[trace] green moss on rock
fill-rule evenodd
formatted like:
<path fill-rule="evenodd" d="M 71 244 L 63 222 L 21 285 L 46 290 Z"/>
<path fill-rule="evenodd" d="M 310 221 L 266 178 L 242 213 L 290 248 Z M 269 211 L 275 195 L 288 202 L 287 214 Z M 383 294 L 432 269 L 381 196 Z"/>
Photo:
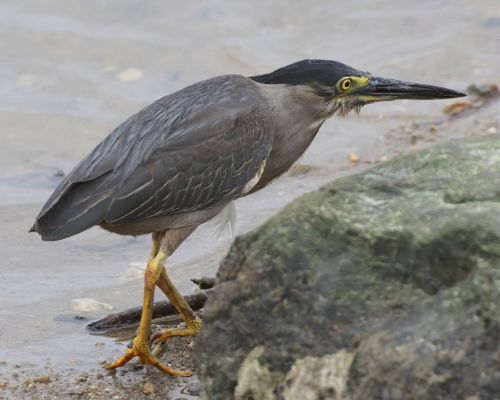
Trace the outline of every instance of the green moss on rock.
<path fill-rule="evenodd" d="M 500 137 L 491 136 L 472 140 L 455 141 L 387 163 L 364 173 L 335 181 L 315 192 L 299 198 L 257 230 L 236 240 L 220 269 L 217 290 L 206 309 L 204 329 L 197 345 L 201 377 L 207 399 L 227 399 L 234 395 L 240 368 L 248 354 L 256 347 L 264 349 L 257 364 L 283 379 L 273 379 L 273 392 L 278 400 L 290 395 L 290 370 L 298 360 L 346 351 L 355 355 L 348 376 L 342 399 L 403 399 L 407 398 L 446 399 L 473 396 L 488 399 L 500 393 L 500 219 Z"/>

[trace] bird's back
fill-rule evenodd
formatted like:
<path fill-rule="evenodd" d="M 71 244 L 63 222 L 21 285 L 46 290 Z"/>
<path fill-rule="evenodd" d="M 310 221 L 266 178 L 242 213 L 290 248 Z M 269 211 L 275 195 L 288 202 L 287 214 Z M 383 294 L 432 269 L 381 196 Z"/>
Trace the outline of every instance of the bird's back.
<path fill-rule="evenodd" d="M 272 139 L 270 132 L 268 110 L 256 84 L 243 76 L 232 75 L 215 78 L 195 84 L 158 100 L 128 119 L 120 125 L 80 162 L 62 181 L 39 213 L 32 230 L 39 232 L 44 240 L 57 240 L 69 237 L 104 221 L 120 224 L 161 215 L 194 211 L 226 201 L 238 194 L 254 175 L 269 153 Z"/>

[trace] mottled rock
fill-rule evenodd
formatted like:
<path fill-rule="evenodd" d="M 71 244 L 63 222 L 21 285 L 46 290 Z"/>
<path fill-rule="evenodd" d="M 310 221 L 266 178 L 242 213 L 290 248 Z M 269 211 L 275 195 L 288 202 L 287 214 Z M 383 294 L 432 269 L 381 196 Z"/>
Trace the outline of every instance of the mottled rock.
<path fill-rule="evenodd" d="M 196 345 L 202 391 L 206 399 L 298 399 L 302 400 L 337 399 L 359 400 L 374 399 L 496 399 L 500 393 L 500 136 L 491 136 L 469 140 L 456 141 L 389 162 L 359 175 L 341 179 L 297 200 L 257 230 L 236 240 L 219 271 L 219 280 L 205 310 L 204 327 Z"/>

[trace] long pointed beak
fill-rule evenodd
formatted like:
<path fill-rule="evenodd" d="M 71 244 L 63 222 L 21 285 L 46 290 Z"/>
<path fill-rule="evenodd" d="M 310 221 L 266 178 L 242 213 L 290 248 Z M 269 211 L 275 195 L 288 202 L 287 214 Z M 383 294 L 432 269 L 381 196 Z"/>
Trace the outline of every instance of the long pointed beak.
<path fill-rule="evenodd" d="M 427 100 L 430 99 L 446 99 L 466 96 L 466 94 L 453 90 L 437 86 L 421 84 L 377 77 L 372 77 L 369 84 L 364 89 L 362 93 L 371 96 L 373 96 L 379 100 L 413 99 Z"/>

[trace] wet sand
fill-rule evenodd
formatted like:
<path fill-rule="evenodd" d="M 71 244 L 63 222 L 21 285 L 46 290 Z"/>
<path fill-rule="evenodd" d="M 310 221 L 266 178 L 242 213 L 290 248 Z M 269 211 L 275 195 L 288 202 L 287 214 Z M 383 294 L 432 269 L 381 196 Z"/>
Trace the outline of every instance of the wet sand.
<path fill-rule="evenodd" d="M 500 82 L 500 7 L 495 0 L 478 2 L 433 0 L 424 2 L 385 0 L 373 5 L 371 1 L 305 3 L 289 1 L 264 2 L 222 1 L 209 4 L 185 1 L 182 8 L 170 1 L 109 1 L 92 4 L 74 1 L 4 1 L 0 6 L 0 93 L 0 255 L 0 398 L 143 398 L 193 398 L 197 391 L 190 386 L 196 379 L 176 380 L 151 369 L 129 366 L 112 376 L 100 367 L 100 362 L 120 356 L 134 331 L 121 332 L 118 338 L 90 335 L 84 325 L 110 312 L 138 305 L 142 299 L 142 272 L 151 241 L 148 237 L 131 238 L 116 236 L 96 228 L 64 241 L 48 243 L 27 232 L 44 201 L 61 178 L 118 123 L 153 100 L 196 81 L 224 73 L 257 74 L 303 58 L 334 58 L 381 76 L 432 83 L 463 91 L 471 82 Z M 499 103 L 446 123 L 433 126 L 425 122 L 442 120 L 446 101 L 420 102 L 404 101 L 366 106 L 359 117 L 329 120 L 300 162 L 302 166 L 255 195 L 238 201 L 237 235 L 253 229 L 293 199 L 337 177 L 360 171 L 376 163 L 454 137 L 500 132 Z M 195 289 L 189 278 L 214 275 L 232 240 L 216 240 L 213 225 L 201 226 L 170 260 L 170 275 L 183 294 Z M 170 345 L 172 352 L 164 359 L 190 363 L 187 344 L 177 343 Z M 94 299 L 102 305 L 93 312 L 83 312 L 74 299 Z M 360 156 L 357 164 L 349 160 L 350 153 Z"/>

